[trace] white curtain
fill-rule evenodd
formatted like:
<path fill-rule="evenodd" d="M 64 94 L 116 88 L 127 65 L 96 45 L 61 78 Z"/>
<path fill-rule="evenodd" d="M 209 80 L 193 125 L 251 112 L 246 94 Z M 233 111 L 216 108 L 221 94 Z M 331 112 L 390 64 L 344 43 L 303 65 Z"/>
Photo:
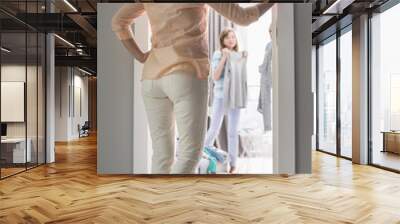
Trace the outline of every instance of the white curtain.
<path fill-rule="evenodd" d="M 216 12 L 211 8 L 209 8 L 208 28 L 209 50 L 209 59 L 211 60 L 213 53 L 220 48 L 219 40 L 219 36 L 223 29 L 228 28 L 226 27 L 234 28 L 234 24 Z M 210 77 L 209 100 L 209 106 L 213 105 L 212 104 L 213 94 L 213 83 Z"/>

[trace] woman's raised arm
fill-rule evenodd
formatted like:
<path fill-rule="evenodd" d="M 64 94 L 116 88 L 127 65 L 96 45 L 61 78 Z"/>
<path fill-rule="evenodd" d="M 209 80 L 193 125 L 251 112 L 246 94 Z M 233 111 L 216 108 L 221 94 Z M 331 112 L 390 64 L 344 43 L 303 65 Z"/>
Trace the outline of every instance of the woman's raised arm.
<path fill-rule="evenodd" d="M 209 6 L 228 19 L 233 22 L 239 25 L 246 26 L 258 20 L 258 18 L 262 16 L 265 12 L 269 10 L 273 5 L 272 3 L 259 3 L 253 6 L 247 7 L 242 7 L 237 3 L 208 3 Z"/>

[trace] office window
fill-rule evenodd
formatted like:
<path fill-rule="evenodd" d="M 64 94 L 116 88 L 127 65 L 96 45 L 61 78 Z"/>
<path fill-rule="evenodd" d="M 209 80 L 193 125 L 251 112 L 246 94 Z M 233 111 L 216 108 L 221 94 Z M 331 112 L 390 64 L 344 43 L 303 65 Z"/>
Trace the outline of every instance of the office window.
<path fill-rule="evenodd" d="M 337 94 L 336 85 L 337 80 L 336 65 L 336 40 L 334 36 L 326 42 L 319 45 L 318 52 L 318 91 L 318 140 L 318 149 L 324 151 L 332 153 L 336 153 L 336 125 L 336 92 Z"/>
<path fill-rule="evenodd" d="M 372 147 L 370 152 L 371 160 L 373 164 L 397 170 L 400 170 L 400 65 L 399 61 L 400 43 L 400 32 L 397 28 L 400 20 L 400 4 L 399 4 L 381 13 L 374 15 L 371 20 L 371 38 L 372 42 L 371 57 L 372 61 L 370 104 L 370 120 Z"/>
<path fill-rule="evenodd" d="M 1 73 L 0 77 L 1 103 L 0 107 L 1 115 L 1 135 L 2 137 L 0 147 L 0 178 L 4 178 L 37 166 L 37 165 L 45 163 L 45 60 L 46 56 L 45 49 L 45 35 L 38 30 L 1 12 L 0 13 L 1 20 L 7 20 L 7 22 L 0 23 L 0 40 L 1 54 L 0 61 Z M 42 13 L 44 2 L 40 1 L 28 2 L 22 1 L 17 4 L 19 13 Z M 1 2 L 0 6 L 13 5 L 15 6 L 15 2 Z"/>
<path fill-rule="evenodd" d="M 27 149 L 30 145 L 26 138 L 25 98 L 26 86 L 26 73 L 27 69 L 26 62 L 26 32 L 19 33 L 2 33 L 1 36 L 1 84 L 0 88 L 1 92 L 1 103 L 0 108 L 1 112 L 2 136 L 0 148 L 1 162 L 1 177 L 9 176 L 23 171 L 26 169 L 25 165 L 27 160 L 30 161 L 30 148 Z"/>
<path fill-rule="evenodd" d="M 340 150 L 341 156 L 352 158 L 352 36 L 351 27 L 348 28 L 351 30 L 345 30 L 344 32 L 340 37 L 340 145 Z"/>

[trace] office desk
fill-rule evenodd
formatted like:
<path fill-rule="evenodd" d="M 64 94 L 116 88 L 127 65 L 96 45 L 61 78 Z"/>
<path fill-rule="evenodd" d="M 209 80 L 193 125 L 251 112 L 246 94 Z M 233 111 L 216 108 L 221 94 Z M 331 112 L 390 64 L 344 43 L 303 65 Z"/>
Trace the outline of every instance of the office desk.
<path fill-rule="evenodd" d="M 5 163 L 10 163 L 17 164 L 22 163 L 31 162 L 31 143 L 32 143 L 30 138 L 26 139 L 25 143 L 25 138 L 7 138 L 5 139 L 1 139 L 1 159 L 5 161 Z M 25 152 L 25 149 L 26 141 L 28 143 Z"/>
<path fill-rule="evenodd" d="M 390 131 L 385 131 L 387 132 L 382 132 L 383 134 L 383 148 L 382 152 L 390 152 L 398 154 L 400 154 L 400 132 L 398 131 L 394 132 Z"/>

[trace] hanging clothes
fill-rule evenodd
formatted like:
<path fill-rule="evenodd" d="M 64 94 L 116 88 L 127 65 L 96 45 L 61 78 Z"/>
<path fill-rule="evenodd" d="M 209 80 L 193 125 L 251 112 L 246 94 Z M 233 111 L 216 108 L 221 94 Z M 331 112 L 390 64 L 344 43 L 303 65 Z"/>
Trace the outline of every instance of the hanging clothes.
<path fill-rule="evenodd" d="M 261 73 L 260 84 L 260 92 L 258 106 L 258 111 L 263 115 L 264 131 L 268 131 L 272 130 L 272 100 L 271 96 L 272 90 L 272 42 L 269 42 L 266 46 L 264 58 L 263 63 L 259 67 L 259 72 Z"/>
<path fill-rule="evenodd" d="M 247 56 L 245 52 L 230 52 L 225 66 L 224 73 L 224 101 L 225 111 L 228 111 L 228 109 L 232 109 L 245 108 L 247 105 L 247 67 L 246 69 L 247 61 Z"/>

